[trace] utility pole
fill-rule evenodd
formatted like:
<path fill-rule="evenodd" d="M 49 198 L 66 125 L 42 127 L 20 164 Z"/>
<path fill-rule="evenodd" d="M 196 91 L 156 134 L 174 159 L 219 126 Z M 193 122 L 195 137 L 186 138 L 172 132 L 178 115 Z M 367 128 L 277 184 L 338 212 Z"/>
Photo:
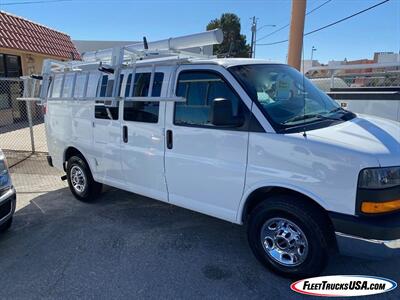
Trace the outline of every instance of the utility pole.
<path fill-rule="evenodd" d="M 259 28 L 257 28 L 257 19 L 254 15 L 254 17 L 250 19 L 252 19 L 251 33 L 252 31 L 251 39 L 251 43 L 250 58 L 255 58 L 256 47 L 256 43 L 257 37 L 256 39 L 257 33 L 257 32 L 266 27 L 276 27 L 276 25 L 272 24 L 268 24 L 264 25 Z"/>
<path fill-rule="evenodd" d="M 301 66 L 301 62 L 303 42 L 304 27 L 306 6 L 306 0 L 292 0 L 292 8 L 290 30 L 289 44 L 288 55 L 288 64 L 299 70 Z"/>
<path fill-rule="evenodd" d="M 250 58 L 254 58 L 255 56 L 255 47 L 256 41 L 257 23 L 257 19 L 254 15 L 253 17 L 252 20 L 251 33 L 252 31 L 251 39 L 251 43 Z"/>
<path fill-rule="evenodd" d="M 312 45 L 311 54 L 311 64 L 313 60 L 313 55 L 314 51 L 318 50 L 313 46 Z"/>

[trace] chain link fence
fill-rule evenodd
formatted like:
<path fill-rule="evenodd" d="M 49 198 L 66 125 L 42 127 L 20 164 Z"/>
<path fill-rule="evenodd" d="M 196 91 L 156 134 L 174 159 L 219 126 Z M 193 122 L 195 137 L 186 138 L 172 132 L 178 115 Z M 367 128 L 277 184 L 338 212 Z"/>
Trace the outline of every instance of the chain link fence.
<path fill-rule="evenodd" d="M 369 88 L 392 87 L 400 87 L 400 71 L 394 71 L 392 72 L 388 71 L 386 72 L 362 73 L 350 73 L 336 74 L 330 77 L 313 74 L 306 74 L 308 78 L 310 78 L 314 84 L 318 86 L 322 91 L 329 92 L 331 88 Z"/>
<path fill-rule="evenodd" d="M 45 133 L 44 118 L 44 114 L 40 103 L 33 101 L 21 101 L 16 99 L 23 96 L 23 81 L 18 78 L 0 78 L 0 147 L 6 155 L 10 165 L 13 166 L 33 155 L 43 155 L 48 152 Z"/>

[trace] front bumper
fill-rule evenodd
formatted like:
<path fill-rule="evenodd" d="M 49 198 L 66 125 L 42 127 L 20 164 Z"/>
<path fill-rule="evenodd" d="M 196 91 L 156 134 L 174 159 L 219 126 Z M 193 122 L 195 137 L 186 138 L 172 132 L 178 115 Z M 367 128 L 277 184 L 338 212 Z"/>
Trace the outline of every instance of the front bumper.
<path fill-rule="evenodd" d="M 376 217 L 359 217 L 333 213 L 330 214 L 336 235 L 336 239 L 339 252 L 345 255 L 376 259 L 387 258 L 396 256 L 400 257 L 400 213 Z"/>
<path fill-rule="evenodd" d="M 16 192 L 13 186 L 7 190 L 3 191 L 0 192 L 0 225 L 1 225 L 8 221 L 13 215 L 15 211 L 16 205 Z"/>
<path fill-rule="evenodd" d="M 336 238 L 339 251 L 342 255 L 354 256 L 371 259 L 382 259 L 394 257 L 400 257 L 400 239 L 394 240 L 382 240 L 366 239 L 355 236 L 344 234 L 345 233 L 336 232 Z"/>

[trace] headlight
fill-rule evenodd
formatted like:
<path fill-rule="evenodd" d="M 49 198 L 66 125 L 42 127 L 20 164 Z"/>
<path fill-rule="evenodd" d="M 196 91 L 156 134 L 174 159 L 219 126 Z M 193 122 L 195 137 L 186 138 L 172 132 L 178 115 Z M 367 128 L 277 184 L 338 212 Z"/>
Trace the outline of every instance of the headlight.
<path fill-rule="evenodd" d="M 3 190 L 4 188 L 11 187 L 11 180 L 8 169 L 7 163 L 5 158 L 1 150 L 0 151 L 0 190 Z"/>
<path fill-rule="evenodd" d="M 358 187 L 364 189 L 383 189 L 392 187 L 396 186 L 400 186 L 400 167 L 386 167 L 382 168 L 375 168 L 365 169 L 361 171 L 359 178 Z"/>

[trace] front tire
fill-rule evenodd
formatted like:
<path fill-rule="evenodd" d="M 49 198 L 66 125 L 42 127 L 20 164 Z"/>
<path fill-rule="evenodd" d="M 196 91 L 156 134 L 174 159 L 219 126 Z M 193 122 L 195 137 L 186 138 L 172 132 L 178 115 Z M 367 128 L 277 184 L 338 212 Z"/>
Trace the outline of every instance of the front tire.
<path fill-rule="evenodd" d="M 73 156 L 68 160 L 67 165 L 67 178 L 70 190 L 75 197 L 77 199 L 84 202 L 91 202 L 95 200 L 100 194 L 102 189 L 102 185 L 94 180 L 91 172 L 88 165 L 82 158 L 77 156 Z"/>
<path fill-rule="evenodd" d="M 328 260 L 330 235 L 329 231 L 330 227 L 327 221 L 317 208 L 302 199 L 298 197 L 287 195 L 270 197 L 257 206 L 250 215 L 247 230 L 249 244 L 254 254 L 261 263 L 274 272 L 282 276 L 292 278 L 303 278 L 312 277 L 320 274 L 326 266 Z"/>

